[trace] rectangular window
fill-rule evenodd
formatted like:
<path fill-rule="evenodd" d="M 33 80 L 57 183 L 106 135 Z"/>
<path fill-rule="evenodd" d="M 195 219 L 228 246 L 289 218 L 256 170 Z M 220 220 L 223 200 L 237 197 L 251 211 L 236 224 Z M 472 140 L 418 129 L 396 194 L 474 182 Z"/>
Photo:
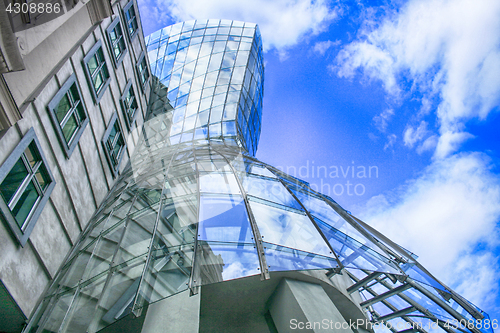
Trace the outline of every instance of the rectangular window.
<path fill-rule="evenodd" d="M 144 52 L 142 52 L 137 63 L 137 72 L 139 77 L 140 83 L 144 92 L 144 89 L 145 85 L 149 78 L 149 72 L 146 59 Z"/>
<path fill-rule="evenodd" d="M 80 137 L 88 123 L 88 118 L 85 106 L 82 99 L 80 90 L 76 80 L 76 76 L 74 73 L 63 85 L 48 105 L 49 113 L 56 129 L 56 132 L 63 147 L 66 155 L 69 158 L 76 146 Z"/>
<path fill-rule="evenodd" d="M 102 97 L 106 88 L 109 84 L 110 80 L 110 76 L 107 65 L 105 61 L 103 48 L 102 46 L 102 42 L 99 40 L 93 47 L 85 57 L 83 61 L 85 70 L 90 87 L 96 103 L 98 103 Z"/>
<path fill-rule="evenodd" d="M 118 174 L 118 170 L 120 162 L 124 154 L 125 148 L 125 139 L 118 120 L 116 112 L 112 117 L 109 125 L 104 135 L 103 140 L 103 144 L 106 155 L 112 171 L 115 176 L 119 175 Z"/>
<path fill-rule="evenodd" d="M 0 209 L 3 217 L 22 246 L 25 245 L 34 226 L 55 185 L 55 182 L 40 148 L 40 145 L 35 135 L 35 132 L 32 127 L 0 168 Z"/>
<path fill-rule="evenodd" d="M 134 2 L 130 1 L 123 9 L 124 15 L 126 21 L 128 33 L 131 40 L 137 35 L 138 27 L 137 16 L 135 10 Z"/>
<path fill-rule="evenodd" d="M 107 29 L 107 33 L 109 45 L 112 52 L 114 62 L 116 67 L 118 67 L 124 57 L 126 53 L 126 47 L 124 35 L 121 26 L 119 17 L 116 18 L 110 25 Z"/>
<path fill-rule="evenodd" d="M 132 80 L 129 80 L 123 94 L 121 98 L 121 103 L 124 115 L 128 129 L 131 130 L 134 121 L 137 114 L 138 104 L 132 85 Z"/>

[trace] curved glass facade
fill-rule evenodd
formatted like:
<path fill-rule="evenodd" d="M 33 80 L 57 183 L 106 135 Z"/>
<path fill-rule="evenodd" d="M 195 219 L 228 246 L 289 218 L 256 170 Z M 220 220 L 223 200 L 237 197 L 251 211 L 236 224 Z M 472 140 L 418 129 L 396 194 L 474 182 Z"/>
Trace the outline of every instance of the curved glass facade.
<path fill-rule="evenodd" d="M 251 155 L 255 155 L 260 134 L 260 127 L 262 115 L 262 106 L 264 71 L 261 39 L 259 29 L 255 24 L 224 20 L 200 20 L 180 23 L 162 29 L 145 38 L 152 72 L 157 84 L 153 100 L 166 96 L 173 108 L 171 125 L 168 129 L 168 139 L 171 144 L 203 139 L 222 140 L 227 144 L 235 144 L 247 151 Z M 161 103 L 157 103 L 156 107 L 162 108 Z"/>
<path fill-rule="evenodd" d="M 27 329 L 36 332 L 96 332 L 127 316 L 139 316 L 145 306 L 182 292 L 197 294 L 201 286 L 257 275 L 263 280 L 271 279 L 274 272 L 321 270 L 329 280 L 339 274 L 346 275 L 350 284 L 342 292 L 348 295 L 357 294 L 362 301 L 357 303 L 371 324 L 385 323 L 372 329 L 379 331 L 403 331 L 416 326 L 420 332 L 492 332 L 486 314 L 436 279 L 416 261 L 416 257 L 343 209 L 332 199 L 311 189 L 308 184 L 254 158 L 260 130 L 263 70 L 261 41 L 256 25 L 238 22 L 211 20 L 181 23 L 161 30 L 146 38 L 155 85 L 148 118 L 143 127 L 143 136 L 129 164 L 93 218 L 48 291 Z"/>

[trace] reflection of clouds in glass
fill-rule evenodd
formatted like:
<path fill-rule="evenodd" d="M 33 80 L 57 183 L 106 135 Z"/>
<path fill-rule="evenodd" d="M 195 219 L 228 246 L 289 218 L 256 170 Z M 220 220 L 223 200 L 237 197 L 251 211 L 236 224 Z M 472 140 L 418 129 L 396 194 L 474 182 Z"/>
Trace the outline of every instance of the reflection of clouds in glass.
<path fill-rule="evenodd" d="M 319 233 L 312 224 L 306 215 L 299 214 L 251 201 L 250 205 L 260 232 L 264 240 L 268 242 L 312 253 L 316 253 L 327 256 L 333 255 Z"/>
<path fill-rule="evenodd" d="M 260 268 L 258 257 L 253 245 L 245 245 L 244 249 L 242 245 L 235 244 L 230 247 L 222 248 L 216 248 L 212 247 L 213 253 L 222 257 L 224 264 L 224 268 L 222 274 L 224 281 L 238 278 L 248 276 L 259 274 L 261 272 L 256 268 Z"/>
<path fill-rule="evenodd" d="M 224 280 L 228 280 L 237 278 L 250 275 L 251 274 L 246 274 L 244 273 L 245 269 L 241 263 L 239 262 L 235 262 L 231 264 L 226 268 L 225 268 L 222 274 Z"/>

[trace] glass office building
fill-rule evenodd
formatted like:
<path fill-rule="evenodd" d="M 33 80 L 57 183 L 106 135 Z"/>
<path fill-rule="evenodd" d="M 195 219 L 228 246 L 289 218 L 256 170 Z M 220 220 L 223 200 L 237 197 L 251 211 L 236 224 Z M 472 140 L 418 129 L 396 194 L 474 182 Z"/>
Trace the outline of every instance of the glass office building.
<path fill-rule="evenodd" d="M 313 190 L 309 185 L 255 158 L 260 132 L 264 71 L 261 37 L 256 24 L 222 20 L 181 22 L 156 32 L 146 38 L 153 82 L 147 119 L 142 128 L 142 137 L 131 160 L 62 267 L 26 329 L 31 332 L 152 332 L 160 330 L 166 332 L 287 332 L 301 327 L 297 317 L 309 322 L 322 317 L 330 320 L 328 330 L 351 332 L 493 332 L 492 324 L 485 313 L 439 281 L 417 262 L 414 254 L 399 246 L 342 208 L 331 198 Z"/>

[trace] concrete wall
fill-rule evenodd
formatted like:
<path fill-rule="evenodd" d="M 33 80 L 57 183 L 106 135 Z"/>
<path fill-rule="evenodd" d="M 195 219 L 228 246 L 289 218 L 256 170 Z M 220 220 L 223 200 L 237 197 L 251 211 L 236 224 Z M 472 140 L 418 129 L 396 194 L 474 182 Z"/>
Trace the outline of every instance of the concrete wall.
<path fill-rule="evenodd" d="M 5 74 L 5 79 L 18 105 L 24 105 L 22 112 L 23 118 L 10 128 L 0 133 L 0 165 L 4 162 L 26 133 L 33 127 L 56 183 L 55 187 L 36 224 L 26 245 L 22 248 L 11 233 L 5 220 L 0 223 L 0 279 L 26 317 L 30 316 L 44 290 L 59 268 L 62 261 L 70 250 L 96 209 L 115 182 L 101 141 L 113 114 L 117 113 L 122 130 L 127 142 L 127 147 L 120 165 L 120 171 L 126 165 L 138 139 L 137 128 L 141 128 L 146 110 L 146 97 L 139 85 L 135 65 L 144 47 L 144 41 L 140 21 L 138 35 L 131 42 L 126 35 L 127 53 L 118 68 L 114 66 L 106 36 L 106 29 L 129 1 L 125 0 L 113 3 L 114 16 L 105 19 L 98 25 L 92 26 L 85 7 L 75 13 L 73 17 L 24 57 L 26 71 Z M 75 72 L 89 118 L 89 122 L 71 156 L 67 158 L 57 136 L 47 108 L 48 104 L 64 83 Z M 99 103 L 95 105 L 82 65 L 82 59 L 98 40 L 102 40 L 107 66 L 110 71 L 111 81 Z M 120 103 L 120 99 L 128 80 L 132 80 L 135 94 L 140 103 L 135 127 L 128 131 Z M 121 23 L 125 35 L 126 29 L 122 18 Z"/>

